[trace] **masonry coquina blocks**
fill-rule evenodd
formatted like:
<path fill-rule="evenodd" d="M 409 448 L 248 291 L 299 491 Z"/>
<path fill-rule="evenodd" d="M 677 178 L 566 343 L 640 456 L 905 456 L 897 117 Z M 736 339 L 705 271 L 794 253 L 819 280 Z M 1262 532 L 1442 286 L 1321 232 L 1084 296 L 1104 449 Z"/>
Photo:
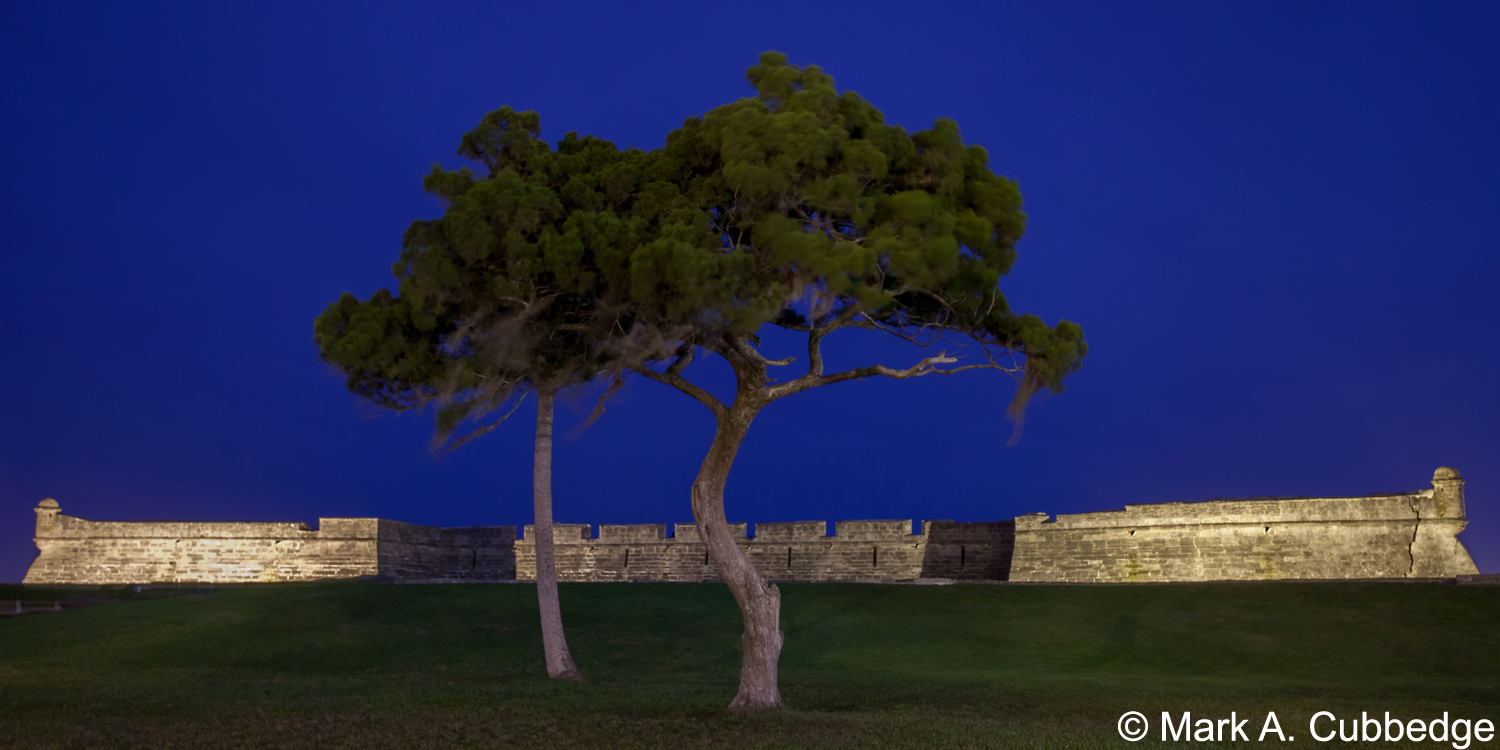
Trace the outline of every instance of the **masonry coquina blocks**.
<path fill-rule="evenodd" d="M 1457 471 L 1444 466 L 1435 472 L 1432 489 L 1408 493 L 1348 498 L 1260 498 L 1125 506 L 1125 510 L 1059 516 L 1049 520 L 1044 513 L 1016 518 L 1016 552 L 1010 573 L 1010 581 L 1103 582 L 1387 578 L 1447 578 L 1479 572 L 1456 536 L 1466 525 L 1462 480 Z"/>
<path fill-rule="evenodd" d="M 926 520 L 916 535 L 911 520 L 838 521 L 831 536 L 824 521 L 755 524 L 755 537 L 749 537 L 747 524 L 731 524 L 732 533 L 757 569 L 768 578 L 778 580 L 908 580 L 923 577 L 987 580 L 1002 579 L 1011 554 L 1014 534 L 1012 522 L 965 523 Z M 694 524 L 676 524 L 670 537 L 665 524 L 600 525 L 598 538 L 590 538 L 588 525 L 554 524 L 554 552 L 560 581 L 698 581 L 719 580 Z M 517 576 L 527 580 L 535 578 L 534 530 L 528 525 L 516 546 Z"/>
<path fill-rule="evenodd" d="M 746 523 L 730 527 L 741 547 L 764 577 L 775 580 L 908 580 L 922 578 L 1082 583 L 1310 579 L 1447 578 L 1478 573 L 1457 535 L 1466 525 L 1462 477 L 1446 466 L 1435 473 L 1432 490 L 1349 498 L 1256 498 L 1185 503 L 1127 505 L 1124 510 L 1056 516 L 1037 514 L 999 522 L 923 521 L 915 531 L 910 520 L 840 521 L 829 535 L 825 521 L 756 524 L 753 538 Z M 531 580 L 536 575 L 532 526 L 518 540 L 514 526 L 435 528 L 379 519 L 320 519 L 317 530 L 298 523 L 98 522 L 62 515 L 56 501 L 47 499 L 36 507 L 38 556 L 26 575 L 25 583 L 108 584 L 172 582 L 239 583 L 318 580 L 372 576 L 394 579 Z M 558 575 L 563 581 L 709 581 L 718 577 L 693 524 L 652 524 L 599 526 L 597 538 L 589 524 L 553 524 Z"/>
<path fill-rule="evenodd" d="M 57 502 L 48 498 L 38 505 L 35 542 L 40 552 L 26 574 L 24 583 L 57 584 L 102 584 L 179 582 L 246 583 L 320 580 L 382 575 L 399 578 L 467 577 L 496 579 L 515 578 L 515 527 L 434 528 L 380 519 L 321 518 L 316 531 L 301 523 L 99 522 L 62 515 Z"/>

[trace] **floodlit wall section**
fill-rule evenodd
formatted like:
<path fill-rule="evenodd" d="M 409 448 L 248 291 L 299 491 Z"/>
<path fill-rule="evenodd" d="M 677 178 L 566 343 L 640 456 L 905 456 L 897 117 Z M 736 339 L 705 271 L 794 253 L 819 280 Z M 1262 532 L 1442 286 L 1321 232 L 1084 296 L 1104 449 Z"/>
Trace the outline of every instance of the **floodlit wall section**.
<path fill-rule="evenodd" d="M 1447 578 L 1478 573 L 1457 535 L 1466 527 L 1462 478 L 1446 466 L 1435 473 L 1432 490 L 1349 498 L 1259 498 L 1125 506 L 1125 510 L 1050 517 L 1042 513 L 999 522 L 924 521 L 915 534 L 910 520 L 840 521 L 830 531 L 825 521 L 755 524 L 732 524 L 731 534 L 766 579 L 807 581 L 944 579 L 1087 583 L 1306 579 Z M 373 576 L 389 579 L 534 580 L 536 568 L 532 526 L 518 540 L 515 526 L 438 528 L 378 519 L 320 519 L 317 530 L 298 523 L 98 522 L 62 515 L 56 501 L 44 500 L 36 509 L 38 554 L 25 583 L 96 584 L 175 582 L 236 583 L 302 581 Z M 554 524 L 558 577 L 565 581 L 711 581 L 719 578 L 694 525 L 602 525 Z"/>
<path fill-rule="evenodd" d="M 828 581 L 839 580 L 910 580 L 920 578 L 947 578 L 963 580 L 1004 580 L 1014 540 L 1012 522 L 961 523 L 950 521 L 925 521 L 920 534 L 913 534 L 912 520 L 837 521 L 831 536 L 824 521 L 755 524 L 755 537 L 748 536 L 748 524 L 731 524 L 732 535 L 761 575 L 770 580 Z M 669 537 L 666 524 L 600 525 L 598 538 L 592 538 L 590 525 L 553 524 L 554 553 L 560 581 L 712 581 L 720 579 L 694 524 L 675 524 Z M 528 524 L 516 546 L 517 576 L 524 580 L 535 580 L 534 528 Z"/>
<path fill-rule="evenodd" d="M 320 519 L 316 531 L 301 523 L 171 522 L 96 522 L 61 514 L 55 501 L 45 501 L 36 509 L 38 554 L 23 581 L 30 584 L 234 583 L 305 581 L 361 577 L 514 579 L 514 526 L 436 529 L 380 519 Z"/>
<path fill-rule="evenodd" d="M 1016 552 L 1009 577 L 1015 581 L 1092 583 L 1171 581 L 1403 578 L 1449 578 L 1479 572 L 1456 536 L 1466 525 L 1462 480 L 1455 470 L 1444 467 L 1435 474 L 1432 489 L 1409 493 L 1347 498 L 1259 498 L 1188 503 L 1129 505 L 1122 511 L 1062 515 L 1050 520 L 1045 513 L 1016 518 Z"/>

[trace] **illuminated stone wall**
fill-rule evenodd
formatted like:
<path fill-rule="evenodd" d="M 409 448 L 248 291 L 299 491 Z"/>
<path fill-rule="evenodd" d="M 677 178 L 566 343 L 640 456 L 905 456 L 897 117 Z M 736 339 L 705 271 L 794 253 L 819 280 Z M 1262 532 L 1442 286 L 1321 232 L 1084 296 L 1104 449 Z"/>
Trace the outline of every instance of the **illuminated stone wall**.
<path fill-rule="evenodd" d="M 908 580 L 921 578 L 1085 583 L 1305 579 L 1447 578 L 1478 573 L 1457 535 L 1466 525 L 1462 479 L 1453 469 L 1441 468 L 1428 491 L 1349 498 L 1259 498 L 1125 506 L 1125 510 L 1049 517 L 1041 513 L 1001 522 L 924 521 L 915 535 L 910 520 L 840 521 L 829 534 L 826 522 L 773 523 L 732 526 L 739 544 L 762 575 L 771 580 Z M 530 580 L 536 575 L 531 526 L 519 540 L 514 526 L 435 528 L 379 519 L 320 519 L 317 530 L 298 523 L 98 522 L 62 515 L 56 501 L 45 500 L 36 508 L 38 557 L 26 575 L 25 583 L 90 584 L 177 582 L 236 583 L 316 580 L 373 576 L 389 579 Z M 596 539 L 591 525 L 555 524 L 554 535 L 559 578 L 566 581 L 704 581 L 718 579 L 693 524 L 659 525 L 601 525 Z"/>
<path fill-rule="evenodd" d="M 1013 536 L 1012 522 L 959 523 L 951 521 L 925 521 L 919 534 L 913 534 L 912 520 L 837 521 L 830 536 L 824 521 L 755 524 L 755 537 L 747 537 L 747 524 L 731 525 L 738 543 L 762 575 L 770 580 L 835 580 L 945 578 L 964 580 L 1003 580 L 1010 558 Z M 626 581 L 637 580 L 698 581 L 719 580 L 694 524 L 676 524 L 670 537 L 665 524 L 600 525 L 598 538 L 591 538 L 588 525 L 554 524 L 555 554 L 560 581 Z M 535 553 L 532 526 L 526 526 L 524 538 L 516 544 L 518 577 L 525 580 L 535 579 Z"/>
<path fill-rule="evenodd" d="M 1260 498 L 1125 506 L 1124 510 L 1047 517 L 1044 513 L 1016 518 L 1016 547 L 1010 580 L 1044 582 L 1119 582 L 1313 579 L 1448 578 L 1479 572 L 1456 536 L 1466 525 L 1462 480 L 1457 471 L 1444 467 L 1435 472 L 1433 488 L 1409 493 L 1349 498 Z"/>
<path fill-rule="evenodd" d="M 44 500 L 36 509 L 38 554 L 23 582 L 41 584 L 124 584 L 184 582 L 241 583 L 318 580 L 375 576 L 410 578 L 463 578 L 500 579 L 515 578 L 514 527 L 433 528 L 379 519 L 320 519 L 317 531 L 301 523 L 178 522 L 98 522 L 62 515 L 56 501 Z"/>

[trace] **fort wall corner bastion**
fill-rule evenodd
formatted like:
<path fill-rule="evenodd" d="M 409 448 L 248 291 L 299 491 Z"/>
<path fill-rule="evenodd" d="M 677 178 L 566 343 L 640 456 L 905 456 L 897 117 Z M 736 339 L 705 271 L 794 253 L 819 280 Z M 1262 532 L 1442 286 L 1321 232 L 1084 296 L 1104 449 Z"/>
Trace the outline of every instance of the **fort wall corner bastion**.
<path fill-rule="evenodd" d="M 1052 516 L 1041 513 L 992 522 L 922 521 L 915 530 L 910 520 L 839 521 L 830 535 L 825 521 L 767 523 L 732 525 L 738 543 L 763 575 L 772 580 L 909 580 L 927 578 L 1030 582 L 1105 583 L 1237 580 L 1450 578 L 1479 573 L 1457 536 L 1466 527 L 1464 481 L 1456 470 L 1444 466 L 1434 473 L 1431 490 L 1354 497 L 1270 497 L 1128 505 L 1122 510 Z M 322 518 L 315 529 L 301 523 L 167 522 L 99 522 L 64 515 L 56 500 L 44 499 L 35 507 L 37 556 L 23 582 L 33 584 L 244 583 L 321 580 L 370 576 L 398 580 L 532 580 L 536 574 L 533 529 L 528 525 L 518 538 L 516 526 L 431 527 L 373 518 Z M 554 524 L 558 578 L 567 581 L 710 581 L 718 577 L 693 524 L 668 524 L 599 525 Z"/>

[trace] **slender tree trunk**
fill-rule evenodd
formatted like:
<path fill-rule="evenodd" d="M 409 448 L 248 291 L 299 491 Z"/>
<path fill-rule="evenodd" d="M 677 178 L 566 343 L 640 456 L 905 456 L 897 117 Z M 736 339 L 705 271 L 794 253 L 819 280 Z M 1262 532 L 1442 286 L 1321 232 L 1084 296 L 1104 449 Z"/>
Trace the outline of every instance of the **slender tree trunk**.
<path fill-rule="evenodd" d="M 534 519 L 537 588 L 547 672 L 551 678 L 582 681 L 568 650 L 560 610 L 554 549 L 551 479 L 552 440 L 555 391 L 538 389 L 538 407 L 534 457 Z"/>
<path fill-rule="evenodd" d="M 699 532 L 717 569 L 739 604 L 745 625 L 742 643 L 742 671 L 738 693 L 728 708 L 736 712 L 780 707 L 782 703 L 776 675 L 784 635 L 779 627 L 780 592 L 778 588 L 763 579 L 730 533 L 724 509 L 724 489 L 735 457 L 753 419 L 763 404 L 748 401 L 742 396 L 719 421 L 715 437 L 692 488 L 692 505 Z"/>

